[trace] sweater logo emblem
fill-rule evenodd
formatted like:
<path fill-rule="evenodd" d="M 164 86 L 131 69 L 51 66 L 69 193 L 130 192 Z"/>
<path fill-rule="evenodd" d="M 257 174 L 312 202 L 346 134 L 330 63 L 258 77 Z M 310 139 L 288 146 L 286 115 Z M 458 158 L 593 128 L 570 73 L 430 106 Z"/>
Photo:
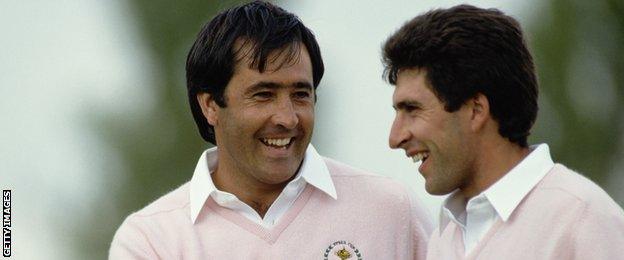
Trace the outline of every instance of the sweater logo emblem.
<path fill-rule="evenodd" d="M 356 260 L 361 260 L 362 258 L 361 252 L 350 242 L 341 240 L 331 243 L 325 251 L 323 260 L 327 260 L 331 259 L 340 260 L 345 260 L 349 259 L 353 260 L 358 259 Z"/>

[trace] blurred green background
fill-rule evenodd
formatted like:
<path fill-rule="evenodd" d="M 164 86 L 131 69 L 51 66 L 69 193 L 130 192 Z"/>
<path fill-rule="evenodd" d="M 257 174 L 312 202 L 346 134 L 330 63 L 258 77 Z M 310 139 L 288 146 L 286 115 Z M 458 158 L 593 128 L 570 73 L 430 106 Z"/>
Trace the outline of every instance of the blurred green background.
<path fill-rule="evenodd" d="M 36 10 L 30 16 L 45 15 L 47 9 L 34 2 L 21 8 L 19 1 L 6 3 L 0 16 L 13 17 L 18 22 L 1 25 L 9 31 L 0 40 L 10 46 L 0 53 L 0 70 L 13 72 L 0 83 L 4 100 L 2 128 L 9 133 L 2 138 L 0 188 L 14 188 L 22 216 L 16 213 L 16 239 L 14 253 L 17 259 L 49 258 L 104 259 L 114 232 L 126 216 L 189 180 L 201 151 L 211 146 L 203 142 L 197 132 L 187 104 L 184 70 L 186 54 L 201 26 L 217 12 L 241 1 L 165 1 L 129 0 L 106 4 L 89 1 L 61 14 L 70 17 L 84 8 L 91 10 L 104 5 L 113 5 L 103 14 L 89 15 L 95 24 L 106 23 L 107 33 L 89 29 L 67 32 L 64 23 L 30 17 L 22 11 Z M 526 33 L 538 70 L 540 85 L 540 110 L 530 143 L 549 143 L 554 160 L 582 173 L 602 186 L 620 205 L 624 205 L 624 193 L 619 186 L 624 180 L 620 175 L 623 169 L 624 89 L 624 1 L 536 0 L 520 4 L 509 1 L 467 1 L 481 7 L 497 7 L 519 19 Z M 391 161 L 404 156 L 385 147 L 393 112 L 390 106 L 391 89 L 381 78 L 380 47 L 383 40 L 405 20 L 431 8 L 455 5 L 458 1 L 425 1 L 408 5 L 405 1 L 328 1 L 281 1 L 277 3 L 298 14 L 317 35 L 327 64 L 326 76 L 320 88 L 314 143 L 321 152 L 365 169 L 392 176 L 409 183 L 434 212 L 442 198 L 425 195 L 421 180 L 411 163 Z M 64 41 L 51 41 L 49 37 L 63 31 L 73 39 L 95 36 L 94 45 L 105 44 L 110 49 L 123 49 L 123 59 L 140 61 L 131 64 L 117 63 L 121 69 L 96 67 L 78 81 L 76 91 L 93 92 L 103 100 L 89 96 L 69 99 L 54 94 L 68 85 L 51 84 L 41 71 L 52 70 L 45 60 L 57 59 L 58 70 L 70 71 L 61 80 L 72 81 L 81 70 L 64 69 L 77 57 L 72 55 L 54 58 L 54 49 L 62 47 Z M 51 131 L 67 124 L 49 119 L 72 112 L 68 119 L 86 133 L 86 141 L 74 135 L 62 136 Z M 85 158 L 66 155 L 61 145 L 69 142 L 80 143 L 74 146 Z M 60 163 L 60 167 L 47 167 L 42 159 L 30 166 L 33 154 Z M 48 99 L 58 99 L 58 104 L 77 104 L 58 112 Z M 50 30 L 48 34 L 30 34 L 44 23 L 54 24 L 39 30 Z M 120 30 L 133 36 L 126 38 L 115 30 L 128 26 L 133 30 Z M 42 116 L 34 108 L 47 109 L 50 116 Z M 104 63 L 96 59 L 83 58 L 83 63 Z M 33 101 L 30 97 L 44 94 L 43 101 Z M 117 89 L 103 96 L 100 89 Z M 43 235 L 49 231 L 63 236 Z M 134 74 L 123 76 L 126 68 Z M 66 248 L 60 252 L 52 252 L 57 247 Z M 31 120 L 33 115 L 48 118 Z M 138 79 L 123 80 L 136 74 Z M 33 54 L 24 58 L 23 52 Z M 76 159 L 83 163 L 74 166 Z M 88 48 L 84 52 L 96 52 Z"/>

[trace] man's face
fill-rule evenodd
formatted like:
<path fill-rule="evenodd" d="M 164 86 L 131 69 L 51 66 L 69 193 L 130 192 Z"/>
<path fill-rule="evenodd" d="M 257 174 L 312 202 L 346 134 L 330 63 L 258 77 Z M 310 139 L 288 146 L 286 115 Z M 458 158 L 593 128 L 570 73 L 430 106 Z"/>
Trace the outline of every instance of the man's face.
<path fill-rule="evenodd" d="M 398 74 L 396 87 L 393 94 L 393 106 L 397 112 L 393 123 L 389 139 L 390 147 L 394 149 L 400 148 L 405 150 L 408 157 L 414 158 L 415 162 L 423 158 L 419 170 L 425 179 L 425 187 L 428 193 L 436 195 L 447 194 L 458 188 L 466 187 L 471 181 L 472 171 L 476 151 L 472 150 L 469 128 L 466 118 L 466 105 L 462 106 L 458 111 L 451 113 L 444 110 L 444 105 L 432 91 L 426 78 L 426 71 L 421 69 L 411 69 L 402 71 Z"/>
<path fill-rule="evenodd" d="M 314 120 L 315 92 L 314 94 L 312 67 L 309 55 L 304 45 L 300 44 L 298 58 L 279 67 L 285 57 L 274 52 L 267 59 L 266 70 L 262 73 L 249 67 L 250 60 L 247 56 L 238 61 L 233 75 L 224 92 L 227 107 L 221 108 L 212 103 L 216 111 L 216 121 L 210 123 L 214 126 L 219 155 L 219 168 L 226 167 L 234 170 L 255 182 L 266 184 L 278 184 L 288 181 L 297 171 L 304 158 L 304 154 L 312 135 Z"/>

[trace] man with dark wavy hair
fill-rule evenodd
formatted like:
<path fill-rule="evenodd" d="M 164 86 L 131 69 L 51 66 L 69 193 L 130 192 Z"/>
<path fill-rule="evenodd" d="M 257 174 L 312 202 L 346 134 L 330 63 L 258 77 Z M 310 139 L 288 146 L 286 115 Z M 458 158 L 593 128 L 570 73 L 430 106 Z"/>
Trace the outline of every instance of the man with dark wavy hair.
<path fill-rule="evenodd" d="M 403 186 L 387 178 L 366 173 L 319 155 L 310 143 L 313 128 L 317 89 L 324 71 L 319 47 L 312 33 L 295 15 L 267 2 L 252 2 L 223 11 L 203 27 L 189 53 L 186 62 L 188 96 L 192 112 L 201 137 L 217 146 L 202 153 L 190 181 L 127 218 L 114 236 L 110 251 L 110 259 L 399 259 L 424 259 L 430 227 L 429 219 L 424 210 Z"/>
<path fill-rule="evenodd" d="M 596 184 L 562 165 L 553 163 L 547 144 L 528 146 L 527 139 L 538 112 L 537 100 L 538 88 L 532 58 L 525 44 L 520 26 L 516 20 L 495 9 L 483 9 L 466 5 L 434 10 L 411 19 L 389 38 L 382 49 L 388 82 L 394 85 L 393 103 L 396 113 L 389 139 L 392 148 L 405 150 L 407 156 L 419 164 L 419 172 L 425 177 L 425 190 L 434 195 L 450 194 L 443 204 L 440 215 L 439 228 L 434 230 L 429 244 L 428 259 L 620 259 L 624 253 L 624 214 L 621 208 Z"/>

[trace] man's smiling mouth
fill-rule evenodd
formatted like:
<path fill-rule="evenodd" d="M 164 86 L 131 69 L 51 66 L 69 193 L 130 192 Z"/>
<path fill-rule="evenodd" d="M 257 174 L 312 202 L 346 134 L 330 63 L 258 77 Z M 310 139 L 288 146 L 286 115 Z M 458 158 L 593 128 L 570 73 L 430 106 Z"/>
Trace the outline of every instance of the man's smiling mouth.
<path fill-rule="evenodd" d="M 416 163 L 422 161 L 424 162 L 429 156 L 429 152 L 423 151 L 425 152 L 419 152 L 412 156 L 411 157 L 414 163 Z"/>
<path fill-rule="evenodd" d="M 293 137 L 289 137 L 287 138 L 260 138 L 260 141 L 264 144 L 271 147 L 280 149 L 284 149 L 288 148 L 293 141 L 294 139 Z"/>

